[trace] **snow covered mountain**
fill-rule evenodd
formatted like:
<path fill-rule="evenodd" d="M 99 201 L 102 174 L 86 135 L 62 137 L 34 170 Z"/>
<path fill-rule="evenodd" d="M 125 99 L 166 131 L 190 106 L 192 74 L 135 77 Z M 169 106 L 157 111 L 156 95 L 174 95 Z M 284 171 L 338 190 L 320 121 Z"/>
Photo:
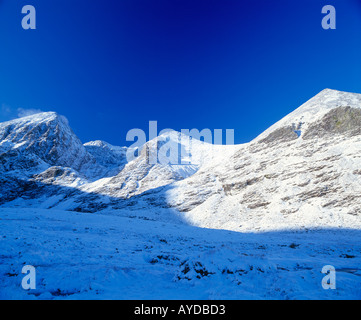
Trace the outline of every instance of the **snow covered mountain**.
<path fill-rule="evenodd" d="M 176 184 L 168 193 L 171 205 L 175 206 L 185 213 L 185 217 L 193 224 L 206 227 L 243 231 L 332 227 L 361 228 L 360 170 L 361 164 L 360 152 L 361 148 L 361 95 L 326 89 L 322 92 L 281 120 L 250 143 L 239 146 L 232 157 L 210 168 L 201 169 L 193 176 Z M 193 195 L 185 198 L 184 194 Z"/>
<path fill-rule="evenodd" d="M 65 117 L 60 116 L 53 112 L 49 112 L 26 117 L 3 123 L 0 126 L 0 148 L 2 156 L 2 168 L 6 171 L 11 171 L 16 169 L 35 170 L 43 168 L 47 166 L 59 166 L 68 167 L 78 171 L 84 171 L 84 167 L 92 160 L 80 141 L 71 130 Z"/>
<path fill-rule="evenodd" d="M 139 156 L 130 162 L 125 159 L 129 148 L 113 146 L 101 140 L 82 144 L 73 132 L 65 118 L 51 112 L 0 123 L 0 283 L 0 299 L 346 299 L 360 299 L 361 183 L 361 95 L 326 89 L 272 126 L 249 143 L 232 146 L 211 145 L 173 131 L 164 134 L 148 142 L 138 150 Z M 28 291 L 21 289 L 21 269 L 26 263 L 37 268 L 37 289 Z M 337 290 L 324 290 L 321 282 L 324 275 L 320 272 L 325 265 L 335 266 L 337 273 Z M 175 155 L 161 152 L 162 161 L 149 161 L 152 152 L 163 150 L 165 145 L 188 152 Z"/>
<path fill-rule="evenodd" d="M 361 227 L 360 171 L 361 163 L 359 152 L 361 145 L 361 95 L 326 89 L 268 129 L 250 143 L 233 146 L 215 146 L 193 139 L 191 148 L 192 162 L 188 164 L 177 162 L 151 164 L 149 160 L 149 150 L 160 149 L 167 141 L 180 148 L 187 148 L 183 135 L 173 131 L 162 135 L 146 143 L 140 152 L 140 156 L 127 163 L 126 158 L 127 148 L 114 146 L 102 141 L 89 142 L 83 145 L 70 128 L 66 119 L 52 112 L 18 119 L 0 124 L 1 193 L 3 206 L 27 205 L 87 212 L 111 212 L 121 214 L 137 214 L 145 209 L 149 217 L 153 218 L 154 212 L 162 211 L 164 220 L 175 213 L 184 220 L 198 226 L 239 231 L 273 230 L 298 228 L 339 227 Z"/>
<path fill-rule="evenodd" d="M 107 169 L 103 177 L 111 177 L 117 175 L 124 168 L 127 163 L 127 153 L 130 148 L 114 146 L 104 141 L 97 140 L 95 141 L 91 141 L 84 144 L 85 149 L 94 157 L 97 163 Z"/>

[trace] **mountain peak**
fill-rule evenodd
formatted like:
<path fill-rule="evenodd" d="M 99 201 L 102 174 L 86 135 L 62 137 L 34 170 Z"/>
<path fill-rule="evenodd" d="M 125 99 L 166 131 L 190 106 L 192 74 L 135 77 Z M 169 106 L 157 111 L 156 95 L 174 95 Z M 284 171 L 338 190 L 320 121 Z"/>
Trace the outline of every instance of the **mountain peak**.
<path fill-rule="evenodd" d="M 280 120 L 273 125 L 256 138 L 255 140 L 259 141 L 265 138 L 275 131 L 282 128 L 289 127 L 295 127 L 298 131 L 307 129 L 310 124 L 318 121 L 333 109 L 341 107 L 348 107 L 360 109 L 361 107 L 361 94 L 346 92 L 326 88 L 313 97 Z"/>
<path fill-rule="evenodd" d="M 36 113 L 22 117 L 10 120 L 7 121 L 2 123 L 3 124 L 32 121 L 37 122 L 42 122 L 48 120 L 53 120 L 59 118 L 66 118 L 62 116 L 61 116 L 55 112 L 51 111 L 49 112 L 42 112 Z"/>
<path fill-rule="evenodd" d="M 7 161 L 4 165 L 5 170 L 11 170 L 25 165 L 29 158 L 34 160 L 34 168 L 39 164 L 58 165 L 73 168 L 80 171 L 83 165 L 91 160 L 90 156 L 86 151 L 82 144 L 70 127 L 67 119 L 55 112 L 43 112 L 5 122 L 0 124 L 0 153 L 4 155 L 8 154 Z M 21 157 L 24 161 L 18 161 Z"/>

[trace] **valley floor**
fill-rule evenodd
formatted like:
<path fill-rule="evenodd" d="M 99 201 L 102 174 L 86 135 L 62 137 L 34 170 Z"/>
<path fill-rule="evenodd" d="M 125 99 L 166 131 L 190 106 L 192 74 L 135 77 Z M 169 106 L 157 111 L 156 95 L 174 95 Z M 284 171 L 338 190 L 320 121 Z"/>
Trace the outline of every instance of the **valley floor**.
<path fill-rule="evenodd" d="M 42 209 L 0 208 L 0 299 L 361 299 L 361 231 L 337 229 L 332 230 L 254 233 L 240 233 L 222 230 L 204 229 L 173 222 L 154 221 L 132 216 L 119 216 L 112 214 L 91 214 Z M 21 288 L 21 281 L 24 276 L 21 272 L 23 265 L 33 265 L 36 269 L 36 289 L 27 291 Z M 323 276 L 321 270 L 326 264 L 336 267 L 336 290 L 323 290 L 321 283 Z"/>

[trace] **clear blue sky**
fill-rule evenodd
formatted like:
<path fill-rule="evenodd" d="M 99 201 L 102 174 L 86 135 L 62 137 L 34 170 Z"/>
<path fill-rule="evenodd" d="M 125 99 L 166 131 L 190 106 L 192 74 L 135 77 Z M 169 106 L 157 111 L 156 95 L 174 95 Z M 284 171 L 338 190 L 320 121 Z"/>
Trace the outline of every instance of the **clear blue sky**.
<path fill-rule="evenodd" d="M 68 118 L 73 129 L 83 142 L 100 138 L 116 145 L 124 145 L 127 131 L 133 128 L 146 129 L 150 120 L 157 120 L 159 129 L 172 128 L 176 130 L 197 128 L 234 129 L 236 143 L 247 142 L 324 88 L 328 88 L 361 93 L 361 1 L 357 0 L 286 0 L 203 0 L 25 0 L 0 0 L 0 122 L 16 116 L 19 108 L 58 112 Z M 28 4 L 34 5 L 37 11 L 37 30 L 22 30 L 21 25 L 21 7 Z M 335 5 L 337 12 L 337 29 L 324 31 L 321 26 L 321 8 L 327 4 Z"/>

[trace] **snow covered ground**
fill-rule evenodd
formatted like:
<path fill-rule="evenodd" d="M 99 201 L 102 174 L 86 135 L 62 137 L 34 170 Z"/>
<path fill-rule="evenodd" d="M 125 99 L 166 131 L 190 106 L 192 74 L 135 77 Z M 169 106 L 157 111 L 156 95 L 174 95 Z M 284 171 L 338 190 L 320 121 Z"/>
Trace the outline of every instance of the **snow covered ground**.
<path fill-rule="evenodd" d="M 181 222 L 177 217 L 173 217 L 172 222 L 154 221 L 143 216 L 117 216 L 110 212 L 102 214 L 77 213 L 57 210 L 13 208 L 0 208 L 0 299 L 361 299 L 361 231 L 345 229 L 289 232 L 243 233 L 193 227 Z M 21 288 L 21 270 L 24 265 L 33 265 L 36 269 L 36 289 L 27 291 Z M 321 283 L 323 276 L 321 270 L 324 265 L 333 265 L 336 269 L 336 290 L 323 290 Z"/>

